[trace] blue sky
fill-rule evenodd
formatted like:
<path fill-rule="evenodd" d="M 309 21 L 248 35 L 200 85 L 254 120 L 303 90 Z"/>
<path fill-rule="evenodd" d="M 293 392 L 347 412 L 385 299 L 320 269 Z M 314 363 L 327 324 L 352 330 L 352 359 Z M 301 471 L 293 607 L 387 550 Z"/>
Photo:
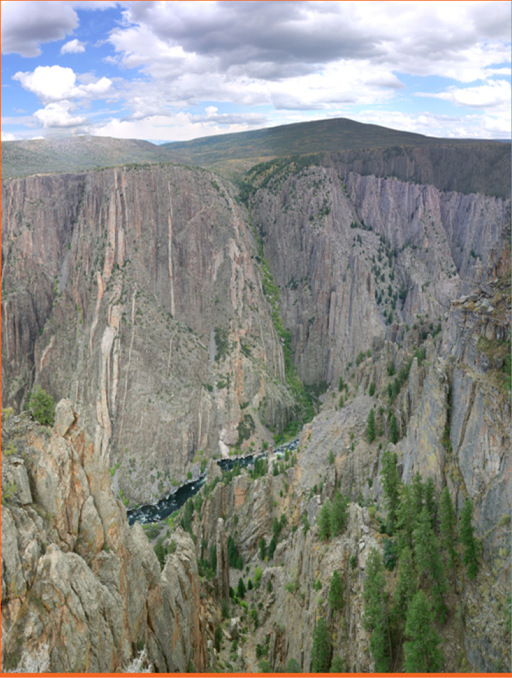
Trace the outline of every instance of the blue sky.
<path fill-rule="evenodd" d="M 2 140 L 25 139 L 67 134 L 81 134 L 144 139 L 159 143 L 331 117 L 342 117 L 435 136 L 482 138 L 510 138 L 510 1 L 401 2 L 364 0 L 357 2 L 185 2 L 101 2 L 25 2 L 8 0 L 2 3 Z"/>

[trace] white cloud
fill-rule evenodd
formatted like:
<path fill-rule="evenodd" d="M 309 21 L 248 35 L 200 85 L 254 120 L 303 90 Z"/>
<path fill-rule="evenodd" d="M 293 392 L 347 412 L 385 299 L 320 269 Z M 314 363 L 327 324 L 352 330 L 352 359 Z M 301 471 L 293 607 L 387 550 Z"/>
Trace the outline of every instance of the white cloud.
<path fill-rule="evenodd" d="M 449 77 L 461 82 L 490 78 L 507 70 L 504 64 L 510 63 L 509 31 L 511 19 L 507 2 L 318 2 L 202 2 L 199 13 L 196 2 L 137 2 L 124 5 L 124 23 L 112 30 L 109 39 L 117 54 L 111 61 L 126 68 L 140 68 L 151 80 L 142 85 L 132 112 L 139 117 L 162 113 L 162 107 L 195 105 L 203 101 L 230 101 L 245 106 L 274 104 L 278 109 L 330 111 L 334 106 L 375 104 L 390 100 L 401 86 L 400 74 Z"/>
<path fill-rule="evenodd" d="M 1 2 L 1 46 L 3 54 L 17 53 L 25 57 L 34 57 L 41 54 L 40 44 L 46 42 L 65 39 L 66 35 L 73 32 L 78 24 L 78 16 L 71 6 L 67 2 L 49 1 L 44 2 L 5 1 Z"/>
<path fill-rule="evenodd" d="M 38 110 L 34 113 L 34 118 L 45 128 L 67 128 L 87 124 L 87 118 L 80 116 L 72 116 L 70 112 L 73 108 L 72 102 L 65 100 L 51 103 L 50 103 L 42 109 Z"/>
<path fill-rule="evenodd" d="M 136 120 L 122 120 L 114 118 L 102 125 L 97 126 L 90 132 L 94 135 L 130 139 L 135 138 L 156 141 L 180 141 L 200 137 L 212 136 L 218 134 L 246 131 L 250 128 L 249 124 L 242 122 L 234 123 L 220 126 L 207 117 L 195 116 L 189 113 L 180 112 L 172 115 L 155 115 Z"/>
<path fill-rule="evenodd" d="M 2 131 L 1 132 L 1 141 L 11 141 L 16 140 L 16 136 L 14 134 L 10 133 L 6 133 Z"/>
<path fill-rule="evenodd" d="M 33 93 L 44 102 L 45 101 L 64 99 L 72 96 L 72 92 L 75 88 L 76 76 L 72 69 L 59 66 L 39 66 L 32 72 L 17 72 L 12 78 L 20 82 L 23 88 Z"/>
<path fill-rule="evenodd" d="M 438 98 L 449 101 L 459 106 L 465 106 L 475 108 L 487 108 L 510 107 L 511 95 L 510 84 L 503 80 L 489 80 L 485 84 L 473 87 L 459 88 L 452 87 L 443 92 L 437 93 L 417 93 L 417 96 Z"/>
<path fill-rule="evenodd" d="M 97 81 L 86 84 L 76 85 L 76 75 L 71 68 L 55 65 L 53 66 L 39 66 L 32 72 L 17 72 L 12 79 L 19 81 L 25 89 L 35 94 L 44 103 L 61 100 L 85 97 L 91 98 L 104 96 L 111 89 L 112 81 L 104 76 Z"/>
<path fill-rule="evenodd" d="M 382 125 L 389 128 L 444 138 L 476 138 L 481 139 L 510 138 L 510 112 L 493 115 L 486 114 L 454 116 L 435 114 L 426 111 L 416 115 L 397 111 L 375 110 L 366 110 L 350 117 L 360 122 Z"/>
<path fill-rule="evenodd" d="M 76 39 L 72 40 L 67 42 L 62 46 L 60 50 L 61 54 L 72 53 L 85 53 L 85 43 L 81 42 Z"/>

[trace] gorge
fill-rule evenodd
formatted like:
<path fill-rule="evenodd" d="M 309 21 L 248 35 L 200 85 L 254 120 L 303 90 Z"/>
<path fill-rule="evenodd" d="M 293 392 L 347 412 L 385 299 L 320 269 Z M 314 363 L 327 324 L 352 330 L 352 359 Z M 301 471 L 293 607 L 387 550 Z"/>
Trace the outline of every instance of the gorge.
<path fill-rule="evenodd" d="M 13 171 L 2 183 L 2 662 L 7 671 L 38 657 L 53 672 L 123 671 L 141 652 L 156 672 L 318 670 L 316 629 L 321 618 L 329 629 L 329 667 L 349 672 L 404 671 L 405 605 L 393 608 L 404 566 L 404 527 L 391 518 L 415 487 L 419 494 L 418 521 L 430 495 L 432 544 L 440 544 L 447 610 L 433 621 L 443 654 L 442 672 L 510 671 L 510 148 L 508 144 L 402 138 L 380 146 L 362 124 L 357 148 L 338 141 L 356 133 L 340 119 L 337 126 L 299 128 L 307 148 L 300 156 L 284 132 L 283 149 L 273 154 L 251 137 L 234 136 L 227 151 L 198 143 L 165 147 L 135 163 L 68 171 L 48 173 L 44 163 L 27 177 Z M 478 573 L 469 576 L 464 543 L 457 537 L 453 561 L 442 531 L 441 492 L 450 494 L 459 529 L 469 500 L 478 547 Z M 374 650 L 378 626 L 370 621 L 369 573 L 378 560 L 386 564 L 382 572 L 389 609 L 395 610 L 390 646 L 381 657 Z M 128 525 L 126 509 L 155 502 L 207 475 L 206 483 L 181 509 L 154 525 Z M 58 402 L 53 428 L 39 425 L 24 408 L 39 385 Z M 410 543 L 418 588 L 435 602 L 436 578 L 421 567 L 419 531 Z M 326 537 L 322 530 L 323 507 L 337 505 L 341 492 L 343 527 Z M 265 453 L 255 468 L 220 469 L 218 461 Z M 343 583 L 343 605 L 332 606 L 329 592 L 335 570 Z M 279 457 L 268 452 L 290 438 L 298 438 L 298 446 Z M 392 504 L 388 472 L 397 476 L 397 505 Z"/>

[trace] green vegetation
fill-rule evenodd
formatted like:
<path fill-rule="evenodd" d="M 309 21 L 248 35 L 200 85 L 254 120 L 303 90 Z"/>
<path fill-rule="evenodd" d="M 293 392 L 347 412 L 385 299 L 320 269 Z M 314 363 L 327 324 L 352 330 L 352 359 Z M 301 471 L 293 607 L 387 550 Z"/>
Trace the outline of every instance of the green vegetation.
<path fill-rule="evenodd" d="M 324 618 L 320 618 L 315 627 L 313 635 L 313 644 L 311 657 L 312 659 L 312 672 L 317 673 L 323 673 L 328 672 L 331 664 L 331 659 L 332 649 L 329 631 Z"/>
<path fill-rule="evenodd" d="M 340 574 L 336 569 L 332 575 L 329 592 L 329 604 L 333 610 L 338 611 L 342 609 L 344 603 L 344 599 L 343 586 Z"/>
<path fill-rule="evenodd" d="M 370 647 L 377 672 L 388 672 L 390 668 L 392 653 L 391 634 L 389 624 L 389 601 L 385 586 L 384 569 L 380 553 L 372 547 L 366 565 L 366 576 L 364 592 L 365 607 L 364 614 L 364 627 L 371 632 Z"/>
<path fill-rule="evenodd" d="M 444 660 L 443 654 L 439 648 L 440 638 L 433 624 L 434 616 L 431 611 L 429 602 L 424 592 L 420 590 L 415 595 L 408 608 L 405 629 L 405 634 L 408 639 L 404 644 L 404 667 L 406 672 L 415 673 L 425 673 L 438 672 L 442 667 Z"/>
<path fill-rule="evenodd" d="M 439 510 L 440 524 L 440 531 L 441 543 L 448 554 L 450 567 L 454 567 L 456 558 L 455 545 L 456 537 L 455 532 L 456 520 L 456 516 L 452 500 L 448 488 L 446 487 L 441 491 Z"/>
<path fill-rule="evenodd" d="M 53 426 L 55 414 L 55 408 L 54 399 L 39 385 L 34 393 L 30 393 L 26 408 L 40 424 L 48 426 Z"/>
<path fill-rule="evenodd" d="M 230 332 L 225 328 L 216 327 L 214 331 L 216 350 L 215 361 L 218 362 L 228 355 L 230 347 L 228 337 Z"/>
<path fill-rule="evenodd" d="M 397 466 L 397 457 L 396 453 L 392 453 L 387 449 L 382 456 L 382 462 L 381 479 L 385 498 L 385 502 L 388 513 L 388 523 L 392 534 L 397 518 L 397 514 L 400 503 L 400 479 Z"/>
<path fill-rule="evenodd" d="M 368 415 L 366 432 L 367 438 L 369 443 L 372 443 L 375 439 L 376 435 L 375 428 L 375 417 L 374 408 L 372 407 Z"/>
<path fill-rule="evenodd" d="M 323 540 L 328 540 L 338 535 L 346 526 L 348 518 L 348 501 L 340 492 L 336 492 L 332 502 L 328 499 L 325 500 L 318 515 L 317 521 L 319 538 Z"/>
<path fill-rule="evenodd" d="M 467 499 L 464 505 L 461 513 L 460 536 L 460 540 L 464 548 L 463 561 L 467 568 L 467 574 L 470 579 L 475 579 L 478 569 L 478 558 L 480 547 L 479 543 L 474 536 L 474 529 L 472 524 L 473 510 L 473 505 L 470 499 Z"/>

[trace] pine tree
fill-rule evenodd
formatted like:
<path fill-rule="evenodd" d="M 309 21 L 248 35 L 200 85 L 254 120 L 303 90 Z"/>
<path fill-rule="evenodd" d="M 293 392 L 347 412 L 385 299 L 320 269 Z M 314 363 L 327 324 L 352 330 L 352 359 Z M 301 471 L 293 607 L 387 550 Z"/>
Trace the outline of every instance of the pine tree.
<path fill-rule="evenodd" d="M 437 520 L 437 505 L 435 493 L 435 485 L 432 477 L 429 477 L 424 484 L 424 502 L 430 516 L 431 522 L 432 527 L 435 528 Z"/>
<path fill-rule="evenodd" d="M 331 537 L 330 529 L 330 525 L 331 503 L 327 498 L 322 506 L 317 519 L 319 539 L 323 540 L 327 540 Z"/>
<path fill-rule="evenodd" d="M 329 532 L 331 538 L 340 533 L 346 526 L 348 519 L 348 501 L 338 490 L 333 499 L 332 503 L 329 504 Z"/>
<path fill-rule="evenodd" d="M 239 579 L 237 587 L 237 594 L 238 598 L 243 599 L 245 596 L 246 588 L 242 578 L 239 578 Z"/>
<path fill-rule="evenodd" d="M 397 585 L 394 594 L 394 599 L 393 616 L 398 626 L 403 628 L 405 621 L 407 609 L 418 588 L 417 583 L 417 576 L 414 568 L 412 552 L 407 545 L 401 552 L 398 564 L 398 576 Z"/>
<path fill-rule="evenodd" d="M 338 611 L 342 609 L 344 603 L 343 596 L 343 586 L 341 577 L 338 571 L 336 569 L 332 575 L 329 592 L 329 604 L 333 610 Z"/>
<path fill-rule="evenodd" d="M 388 512 L 388 522 L 392 529 L 396 521 L 400 500 L 400 479 L 397 466 L 397 457 L 396 453 L 392 453 L 387 449 L 382 456 L 382 468 L 381 473 L 382 485 L 386 500 L 386 504 Z"/>
<path fill-rule="evenodd" d="M 397 514 L 397 528 L 399 536 L 398 539 L 399 551 L 406 547 L 413 549 L 413 530 L 416 518 L 415 511 L 415 506 L 411 487 L 405 484 L 401 486 L 399 507 Z"/>
<path fill-rule="evenodd" d="M 390 439 L 393 444 L 397 444 L 399 437 L 399 433 L 397 421 L 396 417 L 393 413 L 390 424 Z"/>
<path fill-rule="evenodd" d="M 420 515 L 423 507 L 424 489 L 422 478 L 418 471 L 414 476 L 412 482 L 412 494 L 414 509 L 414 514 L 416 518 Z"/>
<path fill-rule="evenodd" d="M 311 656 L 312 658 L 312 672 L 317 673 L 324 673 L 330 670 L 332 648 L 327 625 L 324 619 L 320 618 L 314 630 L 313 637 L 313 643 Z"/>
<path fill-rule="evenodd" d="M 369 395 L 372 396 L 374 395 L 375 391 L 375 384 L 373 381 L 370 385 L 369 390 Z"/>
<path fill-rule="evenodd" d="M 345 671 L 345 664 L 344 660 L 340 657 L 339 656 L 335 656 L 332 661 L 330 669 L 330 673 L 344 673 Z"/>
<path fill-rule="evenodd" d="M 367 427 L 366 432 L 369 444 L 375 440 L 375 416 L 373 406 L 368 415 L 367 422 Z"/>
<path fill-rule="evenodd" d="M 277 544 L 275 536 L 273 535 L 268 547 L 268 557 L 270 561 L 273 557 Z"/>
<path fill-rule="evenodd" d="M 266 556 L 267 549 L 266 542 L 264 537 L 262 537 L 259 543 L 260 557 L 261 560 L 264 560 Z"/>
<path fill-rule="evenodd" d="M 430 518 L 427 507 L 425 505 L 418 519 L 413 533 L 414 545 L 414 550 L 417 566 L 418 575 L 424 578 L 432 584 L 432 591 L 436 608 L 436 612 L 439 616 L 441 623 L 446 618 L 447 610 L 444 599 L 447 589 L 447 585 L 442 562 L 438 540 L 432 529 Z"/>
<path fill-rule="evenodd" d="M 450 568 L 454 568 L 456 554 L 454 546 L 455 542 L 455 534 L 456 516 L 453 503 L 447 486 L 441 491 L 439 512 L 440 516 L 440 531 L 442 546 L 448 551 Z"/>
<path fill-rule="evenodd" d="M 294 674 L 301 673 L 301 668 L 299 664 L 294 658 L 290 658 L 287 662 L 285 670 L 285 673 L 290 673 Z"/>
<path fill-rule="evenodd" d="M 415 595 L 408 608 L 405 628 L 405 632 L 409 640 L 404 643 L 404 668 L 406 672 L 417 673 L 439 672 L 444 662 L 443 654 L 439 648 L 440 638 L 433 625 L 433 617 L 428 600 L 424 592 L 420 590 Z"/>
<path fill-rule="evenodd" d="M 385 587 L 382 558 L 376 548 L 371 548 L 366 565 L 366 577 L 364 591 L 365 606 L 364 611 L 364 627 L 371 632 L 370 647 L 377 672 L 388 672 L 392 656 L 392 649 L 388 615 L 388 599 Z"/>
<path fill-rule="evenodd" d="M 467 568 L 467 574 L 470 579 L 475 579 L 478 569 L 478 558 L 479 546 L 477 541 L 474 536 L 474 529 L 472 524 L 473 510 L 473 505 L 469 497 L 465 503 L 461 512 L 460 525 L 460 542 L 464 545 L 465 549 L 463 557 L 463 561 Z"/>

